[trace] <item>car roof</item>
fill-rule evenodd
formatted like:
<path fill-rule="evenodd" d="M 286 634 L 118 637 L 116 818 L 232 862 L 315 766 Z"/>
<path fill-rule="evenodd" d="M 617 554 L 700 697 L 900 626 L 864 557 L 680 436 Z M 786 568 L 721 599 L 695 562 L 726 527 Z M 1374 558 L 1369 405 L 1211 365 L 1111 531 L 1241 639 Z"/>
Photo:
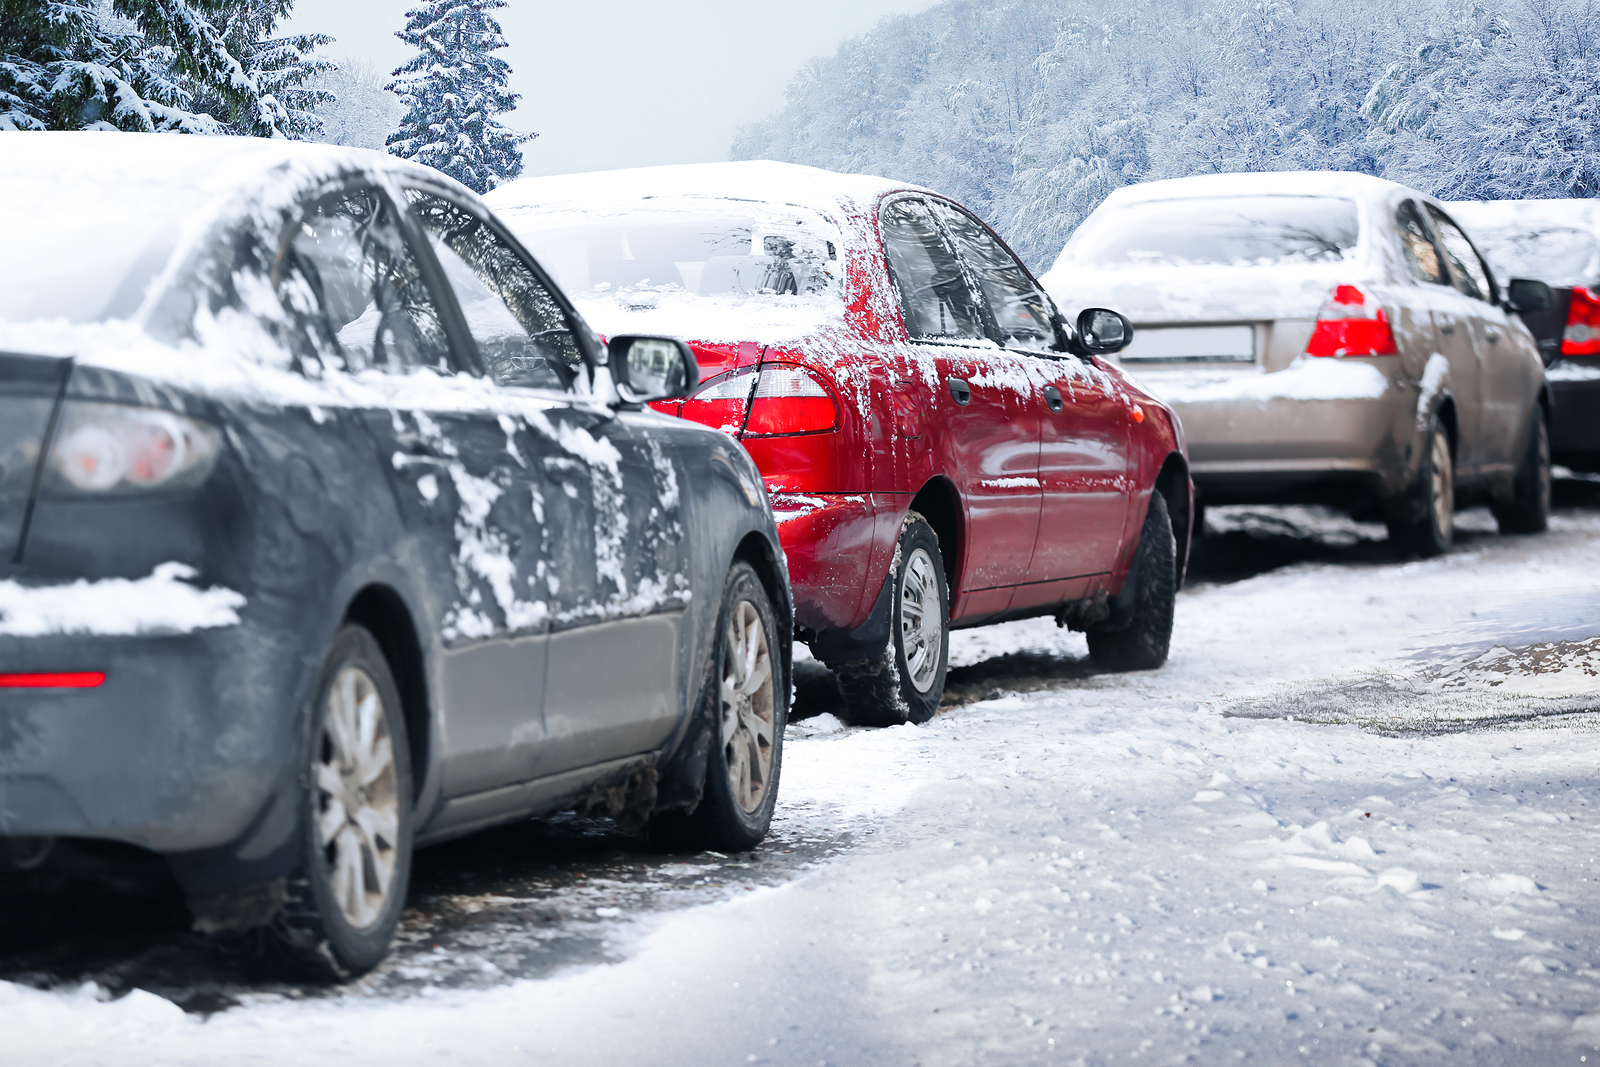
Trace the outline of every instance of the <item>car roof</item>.
<path fill-rule="evenodd" d="M 1119 188 L 1111 193 L 1104 203 L 1110 207 L 1140 202 L 1197 197 L 1259 195 L 1337 196 L 1361 202 L 1390 201 L 1405 196 L 1430 199 L 1423 194 L 1401 184 L 1357 172 L 1331 171 L 1286 171 L 1200 175 L 1144 182 Z"/>
<path fill-rule="evenodd" d="M 876 176 L 844 174 L 796 164 L 762 160 L 699 164 L 672 165 L 564 175 L 523 178 L 498 187 L 484 198 L 495 210 L 504 212 L 584 210 L 598 204 L 629 202 L 648 197 L 682 196 L 747 200 L 803 206 L 828 213 L 849 202 L 868 206 L 887 193 L 903 190 L 930 192 L 920 187 Z"/>
<path fill-rule="evenodd" d="M 281 139 L 154 133 L 56 131 L 18 133 L 6 138 L 5 168 L 0 169 L 0 196 L 14 183 L 61 176 L 80 186 L 111 188 L 128 184 L 167 190 L 196 204 L 227 194 L 237 194 L 286 179 L 296 187 L 343 173 L 384 171 L 457 184 L 437 171 L 371 150 Z"/>

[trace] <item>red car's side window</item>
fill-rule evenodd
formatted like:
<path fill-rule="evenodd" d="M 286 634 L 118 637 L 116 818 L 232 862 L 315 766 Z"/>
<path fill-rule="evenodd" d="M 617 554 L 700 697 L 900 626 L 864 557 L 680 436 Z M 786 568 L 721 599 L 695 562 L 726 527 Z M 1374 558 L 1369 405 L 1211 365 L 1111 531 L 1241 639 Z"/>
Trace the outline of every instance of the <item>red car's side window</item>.
<path fill-rule="evenodd" d="M 979 305 L 968 286 L 956 256 L 945 241 L 924 201 L 902 198 L 887 205 L 881 213 L 882 234 L 894 283 L 897 288 L 908 331 L 913 339 L 960 340 L 980 340 L 988 337 Z"/>

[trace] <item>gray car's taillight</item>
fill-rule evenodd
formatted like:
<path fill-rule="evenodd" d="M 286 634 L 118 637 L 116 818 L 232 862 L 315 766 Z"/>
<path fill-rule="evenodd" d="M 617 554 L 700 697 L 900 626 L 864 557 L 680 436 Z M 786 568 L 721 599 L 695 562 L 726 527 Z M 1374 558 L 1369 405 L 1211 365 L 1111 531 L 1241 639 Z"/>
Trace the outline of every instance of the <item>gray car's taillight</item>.
<path fill-rule="evenodd" d="M 94 494 L 187 489 L 201 484 L 215 465 L 220 437 L 215 427 L 164 410 L 69 400 L 64 406 L 47 467 L 47 489 L 53 494 Z"/>

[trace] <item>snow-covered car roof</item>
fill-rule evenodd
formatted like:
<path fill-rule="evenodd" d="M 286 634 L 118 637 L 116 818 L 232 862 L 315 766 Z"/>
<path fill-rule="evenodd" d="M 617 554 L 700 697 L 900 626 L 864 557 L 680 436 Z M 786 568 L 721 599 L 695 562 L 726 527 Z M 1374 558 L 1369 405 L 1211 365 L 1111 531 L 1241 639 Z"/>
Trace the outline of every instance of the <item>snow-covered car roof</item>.
<path fill-rule="evenodd" d="M 1466 201 L 1445 203 L 1446 210 L 1462 225 L 1502 278 L 1521 277 L 1538 279 L 1555 286 L 1594 285 L 1600 282 L 1600 199 L 1537 199 L 1533 200 Z"/>
<path fill-rule="evenodd" d="M 843 174 L 806 166 L 774 161 L 742 161 L 717 163 L 673 165 L 519 179 L 491 191 L 484 199 L 497 211 L 510 215 L 528 211 L 588 210 L 597 205 L 632 201 L 647 197 L 682 196 L 746 200 L 807 207 L 828 214 L 851 201 L 866 207 L 887 192 L 911 189 L 927 192 L 919 187 L 874 176 Z"/>
<path fill-rule="evenodd" d="M 1427 198 L 1410 188 L 1391 181 L 1356 172 L 1324 171 L 1287 171 L 1200 175 L 1138 183 L 1118 188 L 1107 197 L 1102 206 L 1113 207 L 1135 202 L 1196 197 L 1268 195 L 1344 197 L 1359 202 L 1384 202 L 1404 196 Z"/>
<path fill-rule="evenodd" d="M 845 327 L 846 303 L 862 295 L 845 291 L 852 284 L 838 268 L 846 258 L 878 252 L 872 217 L 877 200 L 889 192 L 924 189 L 880 177 L 843 174 L 770 160 L 655 167 L 521 179 L 493 190 L 485 199 L 565 289 L 585 318 L 603 334 L 669 334 L 714 343 L 802 344 Z M 816 285 L 786 291 L 743 282 L 731 289 L 704 281 L 737 259 L 743 270 L 759 274 L 765 259 L 759 248 L 762 233 L 787 233 L 810 258 L 804 272 Z M 651 269 L 625 279 L 595 271 L 597 241 L 628 248 L 625 259 L 634 260 L 633 247 L 662 234 L 648 232 L 652 226 L 670 227 L 673 219 L 723 223 L 721 233 L 656 245 L 673 250 Z M 749 245 L 746 256 L 728 254 L 741 234 Z"/>

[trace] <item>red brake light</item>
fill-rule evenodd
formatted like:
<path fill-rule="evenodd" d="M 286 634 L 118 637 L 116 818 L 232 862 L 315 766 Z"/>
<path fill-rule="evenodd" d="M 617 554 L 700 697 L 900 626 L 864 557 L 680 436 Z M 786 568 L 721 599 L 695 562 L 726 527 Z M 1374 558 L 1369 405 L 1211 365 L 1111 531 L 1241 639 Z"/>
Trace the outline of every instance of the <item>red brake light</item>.
<path fill-rule="evenodd" d="M 1583 286 L 1574 286 L 1571 291 L 1567 321 L 1563 335 L 1561 355 L 1600 355 L 1600 296 Z"/>
<path fill-rule="evenodd" d="M 711 380 L 683 403 L 680 417 L 706 425 L 737 437 L 744 426 L 749 407 L 750 396 L 755 384 L 756 374 L 752 369 Z"/>
<path fill-rule="evenodd" d="M 0 673 L 0 688 L 92 688 L 100 686 L 105 681 L 106 675 L 102 672 L 33 672 L 29 673 Z"/>
<path fill-rule="evenodd" d="M 819 378 L 807 369 L 796 365 L 768 363 L 762 365 L 758 384 L 751 403 L 746 436 L 784 435 L 831 431 L 838 426 L 838 412 L 832 396 Z"/>
<path fill-rule="evenodd" d="M 1383 308 L 1369 299 L 1354 285 L 1337 285 L 1322 308 L 1306 350 L 1307 355 L 1318 357 L 1345 356 L 1385 356 L 1398 354 L 1390 323 Z"/>

